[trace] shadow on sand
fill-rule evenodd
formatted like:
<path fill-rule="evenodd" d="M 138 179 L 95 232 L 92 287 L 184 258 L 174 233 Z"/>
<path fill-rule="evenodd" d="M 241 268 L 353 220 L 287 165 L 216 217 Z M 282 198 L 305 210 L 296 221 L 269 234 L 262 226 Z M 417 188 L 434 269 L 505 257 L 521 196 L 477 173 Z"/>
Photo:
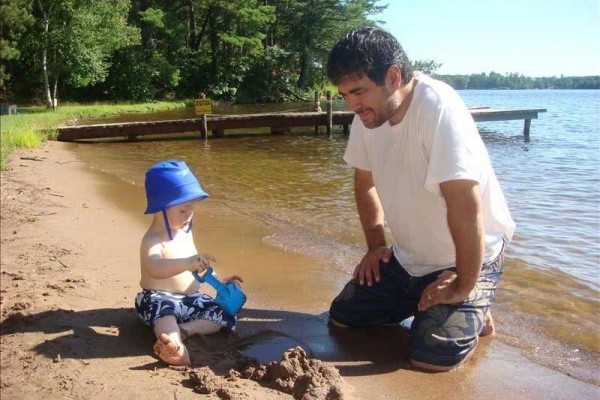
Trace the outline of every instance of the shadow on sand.
<path fill-rule="evenodd" d="M 248 308 L 240 312 L 237 332 L 233 334 L 220 334 L 197 338 L 193 337 L 188 339 L 195 347 L 209 345 L 213 350 L 230 353 L 235 351 L 257 359 L 262 363 L 281 360 L 282 353 L 291 347 L 302 346 L 309 356 L 334 364 L 342 376 L 360 376 L 382 374 L 397 370 L 410 368 L 408 361 L 408 330 L 399 326 L 395 326 L 367 329 L 348 329 L 329 327 L 327 312 L 315 315 L 299 312 L 267 310 Z M 62 359 L 71 358 L 83 360 L 148 355 L 152 356 L 151 348 L 155 339 L 150 329 L 140 323 L 133 308 L 106 308 L 78 312 L 61 309 L 26 315 L 19 312 L 11 315 L 0 324 L 0 335 L 34 332 L 44 333 L 52 336 L 33 347 L 34 351 L 49 358 L 55 358 L 59 353 Z M 157 361 L 134 369 L 151 369 L 164 364 Z"/>

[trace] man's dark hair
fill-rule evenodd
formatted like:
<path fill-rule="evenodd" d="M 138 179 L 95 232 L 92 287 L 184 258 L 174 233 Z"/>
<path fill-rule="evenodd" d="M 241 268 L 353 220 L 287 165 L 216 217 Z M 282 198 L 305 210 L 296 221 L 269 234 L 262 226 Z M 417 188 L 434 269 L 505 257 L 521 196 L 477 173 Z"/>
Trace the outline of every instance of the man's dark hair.
<path fill-rule="evenodd" d="M 401 70 L 401 80 L 403 84 L 407 83 L 414 74 L 409 60 L 398 41 L 388 32 L 378 27 L 372 26 L 367 26 L 354 29 L 349 32 L 334 46 L 329 55 L 327 65 L 327 76 L 336 86 L 344 76 L 349 75 L 359 78 L 365 75 L 380 86 L 384 84 L 386 73 L 391 65 L 397 65 Z"/>

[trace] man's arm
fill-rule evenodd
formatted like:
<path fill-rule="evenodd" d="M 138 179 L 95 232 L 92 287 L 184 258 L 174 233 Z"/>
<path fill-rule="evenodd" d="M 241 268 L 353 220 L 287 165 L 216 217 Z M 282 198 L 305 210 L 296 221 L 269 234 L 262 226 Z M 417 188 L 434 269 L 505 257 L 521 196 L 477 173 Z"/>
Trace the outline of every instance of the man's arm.
<path fill-rule="evenodd" d="M 470 180 L 453 180 L 439 184 L 446 203 L 448 224 L 454 242 L 456 255 L 456 274 L 443 274 L 434 282 L 426 288 L 419 303 L 419 309 L 424 310 L 436 304 L 449 304 L 461 302 L 467 298 L 474 287 L 478 278 L 483 261 L 483 257 L 485 246 L 484 230 L 481 194 L 478 183 Z"/>
<path fill-rule="evenodd" d="M 371 172 L 355 168 L 355 180 L 354 184 L 355 198 L 358 212 L 367 243 L 369 249 L 381 247 L 386 245 L 383 225 L 384 223 L 384 215 L 380 201 L 376 190 L 374 184 Z"/>
<path fill-rule="evenodd" d="M 384 229 L 384 213 L 373 180 L 371 172 L 355 168 L 355 197 L 359 216 L 368 247 L 368 251 L 354 271 L 354 278 L 362 285 L 366 280 L 367 285 L 371 286 L 374 280 L 378 282 L 380 278 L 379 267 L 379 261 L 389 262 L 391 255 L 391 250 L 386 247 L 386 243 Z"/>

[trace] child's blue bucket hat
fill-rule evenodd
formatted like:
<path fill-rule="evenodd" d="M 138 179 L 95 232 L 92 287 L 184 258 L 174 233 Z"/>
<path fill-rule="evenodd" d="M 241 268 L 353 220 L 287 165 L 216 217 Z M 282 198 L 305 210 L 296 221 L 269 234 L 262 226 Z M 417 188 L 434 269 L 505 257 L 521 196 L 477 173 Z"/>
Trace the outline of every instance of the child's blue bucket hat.
<path fill-rule="evenodd" d="M 193 200 L 209 198 L 209 196 L 202 188 L 199 182 L 184 161 L 176 160 L 167 160 L 155 164 L 146 171 L 145 184 L 147 203 L 147 208 L 144 214 L 152 214 L 164 210 L 172 206 Z"/>

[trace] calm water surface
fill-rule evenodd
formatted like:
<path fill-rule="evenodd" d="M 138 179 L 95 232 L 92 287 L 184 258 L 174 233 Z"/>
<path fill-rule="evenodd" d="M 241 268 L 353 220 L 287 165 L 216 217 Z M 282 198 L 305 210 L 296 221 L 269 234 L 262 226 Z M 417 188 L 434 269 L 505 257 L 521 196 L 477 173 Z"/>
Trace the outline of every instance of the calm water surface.
<path fill-rule="evenodd" d="M 600 91 L 460 91 L 461 95 L 469 107 L 488 106 L 500 108 L 546 108 L 547 112 L 531 122 L 531 143 L 523 143 L 523 121 L 490 122 L 478 124 L 517 226 L 515 237 L 507 250 L 506 272 L 498 299 L 498 306 L 530 319 L 531 324 L 568 345 L 596 352 L 600 351 L 600 97 Z M 289 250 L 311 254 L 323 260 L 324 267 L 350 271 L 362 254 L 363 237 L 357 216 L 352 191 L 352 169 L 341 160 L 348 139 L 339 133 L 331 137 L 299 134 L 283 136 L 261 135 L 220 139 L 81 144 L 77 148 L 80 156 L 95 168 L 118 176 L 129 183 L 143 187 L 144 170 L 154 162 L 169 158 L 183 158 L 196 173 L 213 199 L 260 222 L 278 226 L 278 232 L 264 240 Z M 287 109 L 309 109 L 311 105 L 289 104 L 230 108 L 217 106 L 216 113 L 268 112 Z M 149 119 L 172 119 L 193 117 L 192 110 L 142 116 L 123 116 L 106 122 Z"/>

